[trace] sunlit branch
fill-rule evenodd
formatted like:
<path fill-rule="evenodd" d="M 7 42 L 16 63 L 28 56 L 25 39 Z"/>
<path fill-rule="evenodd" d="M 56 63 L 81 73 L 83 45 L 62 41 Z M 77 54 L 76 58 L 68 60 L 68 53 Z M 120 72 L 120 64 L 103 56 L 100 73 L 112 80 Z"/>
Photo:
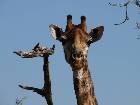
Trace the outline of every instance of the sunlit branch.
<path fill-rule="evenodd" d="M 55 46 L 53 44 L 53 47 L 49 49 L 50 48 L 40 46 L 39 43 L 31 50 L 33 51 L 18 51 L 12 52 L 22 57 L 23 58 L 29 58 L 40 57 L 38 56 L 42 57 L 46 56 L 51 55 L 55 52 L 54 51 Z"/>
<path fill-rule="evenodd" d="M 17 51 L 13 53 L 15 53 L 19 56 L 21 56 L 23 58 L 30 58 L 39 57 L 43 57 L 44 61 L 43 67 L 44 77 L 44 85 L 42 89 L 34 88 L 36 87 L 25 86 L 19 85 L 20 88 L 27 90 L 33 90 L 31 91 L 35 92 L 43 97 L 45 97 L 46 101 L 48 104 L 49 105 L 53 105 L 52 97 L 51 86 L 51 82 L 49 74 L 49 63 L 48 58 L 50 54 L 51 56 L 54 52 L 55 45 L 54 47 L 54 44 L 52 48 L 43 47 L 39 45 L 39 43 L 31 50 L 33 51 Z"/>

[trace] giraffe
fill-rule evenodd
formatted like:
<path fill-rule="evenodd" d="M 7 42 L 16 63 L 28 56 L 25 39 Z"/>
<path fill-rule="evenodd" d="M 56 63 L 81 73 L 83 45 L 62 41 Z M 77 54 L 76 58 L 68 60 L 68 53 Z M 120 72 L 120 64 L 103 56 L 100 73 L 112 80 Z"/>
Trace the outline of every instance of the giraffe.
<path fill-rule="evenodd" d="M 77 101 L 77 105 L 98 105 L 98 103 L 95 95 L 94 88 L 92 80 L 88 66 L 87 56 L 88 52 L 88 49 L 91 43 L 93 43 L 101 39 L 102 35 L 103 35 L 104 27 L 102 26 L 97 27 L 93 29 L 92 28 L 90 32 L 87 32 L 86 19 L 86 17 L 85 16 L 81 16 L 81 23 L 77 25 L 73 24 L 72 21 L 72 15 L 67 15 L 67 23 L 65 31 L 63 32 L 62 28 L 59 27 L 59 26 L 52 24 L 49 26 L 51 34 L 53 37 L 55 39 L 61 42 L 64 50 L 65 58 L 66 62 L 71 66 L 73 74 L 73 80 L 74 88 L 76 96 Z"/>

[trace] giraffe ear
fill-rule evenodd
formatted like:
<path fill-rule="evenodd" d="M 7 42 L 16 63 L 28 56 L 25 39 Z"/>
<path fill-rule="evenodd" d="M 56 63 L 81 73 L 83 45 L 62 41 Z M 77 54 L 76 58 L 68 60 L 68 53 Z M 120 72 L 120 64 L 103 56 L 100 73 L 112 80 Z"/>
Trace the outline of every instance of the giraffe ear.
<path fill-rule="evenodd" d="M 57 40 L 62 41 L 64 39 L 66 38 L 62 35 L 63 33 L 62 28 L 59 27 L 59 26 L 51 24 L 49 27 L 52 37 Z"/>
<path fill-rule="evenodd" d="M 100 40 L 103 34 L 104 28 L 104 26 L 101 26 L 97 27 L 93 29 L 91 29 L 91 33 L 90 31 L 89 35 L 91 38 L 89 42 L 88 43 L 90 44 L 99 40 Z"/>

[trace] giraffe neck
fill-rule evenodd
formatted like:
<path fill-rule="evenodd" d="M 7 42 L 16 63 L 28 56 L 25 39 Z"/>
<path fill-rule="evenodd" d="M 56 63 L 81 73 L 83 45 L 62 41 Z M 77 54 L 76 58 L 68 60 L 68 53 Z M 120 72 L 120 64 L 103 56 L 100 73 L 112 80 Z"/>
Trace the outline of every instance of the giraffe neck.
<path fill-rule="evenodd" d="M 97 101 L 95 96 L 94 89 L 90 73 L 88 67 L 87 61 L 85 61 L 83 65 L 83 67 L 80 67 L 82 68 L 76 70 L 73 68 L 72 67 L 73 72 L 73 76 L 74 88 L 77 100 L 77 105 L 98 105 Z"/>

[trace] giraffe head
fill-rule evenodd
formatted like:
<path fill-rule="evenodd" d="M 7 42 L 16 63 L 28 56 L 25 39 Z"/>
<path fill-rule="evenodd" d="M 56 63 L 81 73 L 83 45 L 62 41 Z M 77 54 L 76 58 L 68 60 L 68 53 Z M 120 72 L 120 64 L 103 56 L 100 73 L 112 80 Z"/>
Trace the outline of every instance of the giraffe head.
<path fill-rule="evenodd" d="M 95 42 L 101 39 L 104 29 L 104 27 L 102 26 L 97 27 L 93 29 L 92 28 L 90 32 L 87 32 L 86 22 L 86 18 L 85 16 L 81 16 L 81 23 L 77 25 L 74 25 L 72 22 L 72 17 L 73 16 L 69 15 L 67 17 L 67 23 L 65 31 L 63 32 L 62 28 L 59 27 L 59 26 L 51 24 L 49 27 L 52 35 L 55 39 L 60 41 L 62 43 L 64 50 L 65 58 L 68 64 L 69 63 L 71 65 L 75 65 L 77 67 L 81 65 L 83 65 L 83 60 L 85 60 L 87 56 L 89 45 L 90 47 L 90 44 Z"/>

